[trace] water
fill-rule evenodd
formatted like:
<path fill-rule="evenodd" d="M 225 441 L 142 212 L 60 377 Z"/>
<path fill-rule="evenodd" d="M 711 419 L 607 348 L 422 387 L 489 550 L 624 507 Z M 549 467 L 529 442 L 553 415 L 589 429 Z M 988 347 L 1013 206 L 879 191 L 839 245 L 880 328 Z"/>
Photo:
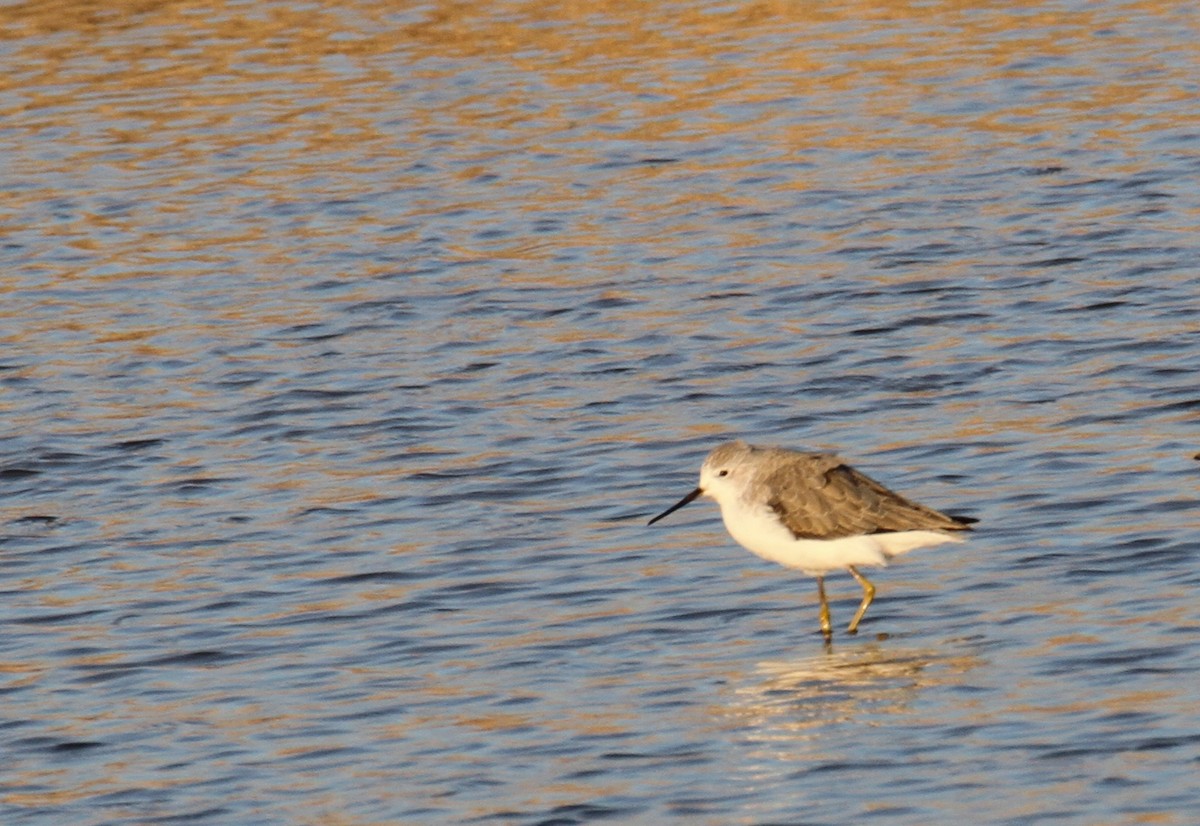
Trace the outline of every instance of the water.
<path fill-rule="evenodd" d="M 677 3 L 568 7 L 261 3 L 218 6 L 15 4 L 1 6 L 0 399 L 5 425 L 0 443 L 0 820 L 7 824 L 207 823 L 932 823 L 1189 823 L 1200 804 L 1196 504 L 1200 100 L 1198 18 L 1189 5 L 1145 2 L 989 7 Z M 880 593 L 859 634 L 821 646 L 812 580 L 765 564 L 731 543 L 709 503 L 649 529 L 643 523 L 692 488 L 702 455 L 728 437 L 839 450 L 864 471 L 928 504 L 982 519 L 970 543 L 922 551 L 874 577 Z M 839 631 L 859 599 L 852 579 L 829 581 Z"/>

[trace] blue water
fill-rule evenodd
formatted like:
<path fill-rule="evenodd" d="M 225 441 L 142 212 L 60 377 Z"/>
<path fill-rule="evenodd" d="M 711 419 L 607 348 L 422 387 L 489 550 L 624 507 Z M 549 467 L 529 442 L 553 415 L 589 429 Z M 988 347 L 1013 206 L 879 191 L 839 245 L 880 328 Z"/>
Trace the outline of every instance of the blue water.
<path fill-rule="evenodd" d="M 0 6 L 0 158 L 0 410 L 0 821 L 6 824 L 215 823 L 941 823 L 1191 823 L 1198 808 L 1200 620 L 1195 612 L 1200 336 L 1197 19 L 1187 5 L 1057 2 L 1026 9 L 686 4 L 576 8 L 419 6 L 395 14 L 367 3 L 267 3 L 206 9 Z M 644 522 L 692 489 L 706 451 L 731 438 L 840 451 L 853 465 L 923 503 L 981 519 L 969 543 L 919 551 L 873 576 L 880 594 L 855 638 L 841 633 L 861 594 L 850 577 L 830 577 L 836 637 L 822 646 L 812 579 L 769 565 L 734 545 L 708 502 L 648 529 Z"/>

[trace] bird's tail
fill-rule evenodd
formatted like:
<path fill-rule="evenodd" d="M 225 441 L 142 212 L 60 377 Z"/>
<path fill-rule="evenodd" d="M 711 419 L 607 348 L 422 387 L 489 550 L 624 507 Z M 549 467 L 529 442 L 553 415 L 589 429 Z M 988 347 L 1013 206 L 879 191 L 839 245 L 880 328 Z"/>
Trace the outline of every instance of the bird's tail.
<path fill-rule="evenodd" d="M 919 548 L 933 546 L 949 542 L 963 542 L 963 537 L 948 533 L 937 531 L 916 530 L 881 534 L 875 537 L 879 543 L 884 553 L 889 559 Z"/>

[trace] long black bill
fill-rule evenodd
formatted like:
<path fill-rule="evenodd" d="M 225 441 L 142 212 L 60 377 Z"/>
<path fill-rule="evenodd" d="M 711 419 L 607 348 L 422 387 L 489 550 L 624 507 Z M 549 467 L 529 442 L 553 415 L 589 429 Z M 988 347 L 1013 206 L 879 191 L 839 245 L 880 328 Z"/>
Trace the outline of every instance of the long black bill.
<path fill-rule="evenodd" d="M 659 515 L 651 519 L 647 524 L 651 525 L 693 501 L 703 493 L 702 489 L 698 487 L 678 502 Z"/>

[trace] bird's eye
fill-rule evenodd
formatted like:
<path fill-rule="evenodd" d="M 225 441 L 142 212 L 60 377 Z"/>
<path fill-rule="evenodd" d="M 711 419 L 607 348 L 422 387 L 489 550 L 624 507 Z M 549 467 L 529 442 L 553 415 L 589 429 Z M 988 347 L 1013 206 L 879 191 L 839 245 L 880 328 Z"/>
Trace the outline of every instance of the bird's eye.
<path fill-rule="evenodd" d="M 729 475 L 729 471 L 724 469 L 717 472 L 716 476 L 721 477 L 725 477 Z"/>

